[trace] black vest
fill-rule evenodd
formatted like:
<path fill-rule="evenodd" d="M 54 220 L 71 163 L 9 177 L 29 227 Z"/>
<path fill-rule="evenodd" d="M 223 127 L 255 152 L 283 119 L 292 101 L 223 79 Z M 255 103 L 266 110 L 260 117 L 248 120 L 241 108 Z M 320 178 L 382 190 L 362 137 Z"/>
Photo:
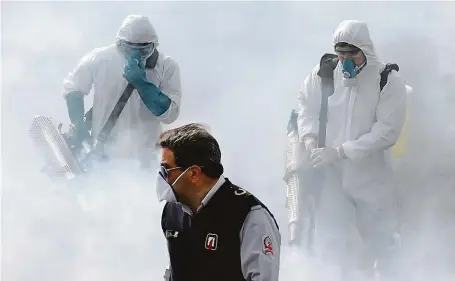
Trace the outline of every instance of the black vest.
<path fill-rule="evenodd" d="M 255 197 L 243 189 L 234 185 L 226 178 L 225 182 L 202 209 L 196 214 L 191 216 L 183 211 L 181 204 L 167 203 L 164 207 L 162 217 L 162 229 L 167 240 L 170 259 L 171 281 L 224 281 L 245 281 L 241 270 L 240 247 L 240 232 L 246 217 L 253 206 L 260 205 L 264 208 L 273 216 L 267 208 Z"/>

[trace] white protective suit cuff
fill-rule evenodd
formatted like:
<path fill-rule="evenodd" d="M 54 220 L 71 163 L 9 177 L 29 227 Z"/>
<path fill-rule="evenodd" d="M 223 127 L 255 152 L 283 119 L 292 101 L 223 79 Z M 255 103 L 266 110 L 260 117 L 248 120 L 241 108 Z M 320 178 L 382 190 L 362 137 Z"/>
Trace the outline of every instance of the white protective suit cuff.
<path fill-rule="evenodd" d="M 357 152 L 355 150 L 355 146 L 353 142 L 349 141 L 347 142 L 346 142 L 341 145 L 342 149 L 342 151 L 346 157 L 346 158 L 351 159 L 361 158 L 360 157 L 362 156 Z"/>
<path fill-rule="evenodd" d="M 339 158 L 342 159 L 349 159 L 346 154 L 345 154 L 343 145 L 341 145 L 337 147 L 336 150 Z"/>
<path fill-rule="evenodd" d="M 171 102 L 169 107 L 162 115 L 156 116 L 157 119 L 162 122 L 168 124 L 172 123 L 176 118 L 173 116 L 177 110 L 178 113 L 178 110 L 174 101 L 173 102 L 171 98 Z"/>
<path fill-rule="evenodd" d="M 306 133 L 300 134 L 299 139 L 300 142 L 305 143 L 309 138 L 310 140 L 310 138 L 315 140 L 316 142 L 318 137 L 318 136 L 317 132 L 313 133 L 314 132 L 308 132 L 310 133 Z"/>
<path fill-rule="evenodd" d="M 309 136 L 304 139 L 304 143 L 305 149 L 307 152 L 311 152 L 312 150 L 317 148 L 318 144 L 317 143 L 317 139 Z"/>
<path fill-rule="evenodd" d="M 75 92 L 80 93 L 80 95 L 84 97 L 88 95 L 89 94 L 80 90 L 69 90 L 65 89 L 63 93 L 63 97 L 66 98 L 67 95 L 68 97 L 68 94 L 75 93 Z"/>

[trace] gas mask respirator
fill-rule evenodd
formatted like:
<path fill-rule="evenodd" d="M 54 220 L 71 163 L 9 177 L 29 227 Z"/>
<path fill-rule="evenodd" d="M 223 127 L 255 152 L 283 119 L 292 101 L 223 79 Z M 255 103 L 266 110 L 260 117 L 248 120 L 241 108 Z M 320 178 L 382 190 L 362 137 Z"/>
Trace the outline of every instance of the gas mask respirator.
<path fill-rule="evenodd" d="M 357 85 L 358 83 L 358 77 L 357 77 L 359 73 L 365 65 L 366 61 L 359 66 L 356 65 L 352 59 L 344 59 L 342 62 L 343 86 L 350 87 Z"/>

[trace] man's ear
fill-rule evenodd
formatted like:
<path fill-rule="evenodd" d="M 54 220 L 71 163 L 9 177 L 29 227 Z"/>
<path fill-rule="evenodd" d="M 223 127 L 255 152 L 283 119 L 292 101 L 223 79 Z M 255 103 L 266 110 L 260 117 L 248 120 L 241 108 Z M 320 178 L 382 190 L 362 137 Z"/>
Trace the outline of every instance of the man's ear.
<path fill-rule="evenodd" d="M 194 167 L 190 169 L 191 174 L 190 177 L 190 181 L 193 183 L 195 183 L 201 178 L 202 174 L 202 169 L 198 166 L 194 166 Z"/>

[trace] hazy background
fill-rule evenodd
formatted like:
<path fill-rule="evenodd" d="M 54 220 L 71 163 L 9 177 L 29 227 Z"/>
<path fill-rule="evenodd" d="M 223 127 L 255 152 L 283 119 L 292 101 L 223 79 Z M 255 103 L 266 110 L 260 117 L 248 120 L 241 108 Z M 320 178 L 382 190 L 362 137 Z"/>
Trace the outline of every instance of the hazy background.
<path fill-rule="evenodd" d="M 161 51 L 172 56 L 180 64 L 183 91 L 181 116 L 174 126 L 193 121 L 208 123 L 222 148 L 226 177 L 252 191 L 268 206 L 278 219 L 283 234 L 282 280 L 300 280 L 307 271 L 301 258 L 287 249 L 287 225 L 284 205 L 285 187 L 283 183 L 285 131 L 290 110 L 294 105 L 300 84 L 323 53 L 332 51 L 332 33 L 340 21 L 347 19 L 366 20 L 380 59 L 400 64 L 402 75 L 414 89 L 411 112 L 411 140 L 407 157 L 397 160 L 398 179 L 403 196 L 404 252 L 413 280 L 449 280 L 449 269 L 454 267 L 455 201 L 454 158 L 455 122 L 454 73 L 455 57 L 453 52 L 455 25 L 455 2 L 78 2 L 3 2 L 1 3 L 2 121 L 2 281 L 31 281 L 160 280 L 167 262 L 165 243 L 160 227 L 161 204 L 157 204 L 154 187 L 155 174 L 148 175 L 131 167 L 128 163 L 118 163 L 100 172 L 96 179 L 88 178 L 84 184 L 70 185 L 53 184 L 39 172 L 40 161 L 27 135 L 32 116 L 39 114 L 53 117 L 56 122 L 68 122 L 65 103 L 62 97 L 62 80 L 84 54 L 93 48 L 111 44 L 124 17 L 129 14 L 141 14 L 149 16 L 159 36 Z M 87 108 L 92 102 L 87 98 Z"/>

